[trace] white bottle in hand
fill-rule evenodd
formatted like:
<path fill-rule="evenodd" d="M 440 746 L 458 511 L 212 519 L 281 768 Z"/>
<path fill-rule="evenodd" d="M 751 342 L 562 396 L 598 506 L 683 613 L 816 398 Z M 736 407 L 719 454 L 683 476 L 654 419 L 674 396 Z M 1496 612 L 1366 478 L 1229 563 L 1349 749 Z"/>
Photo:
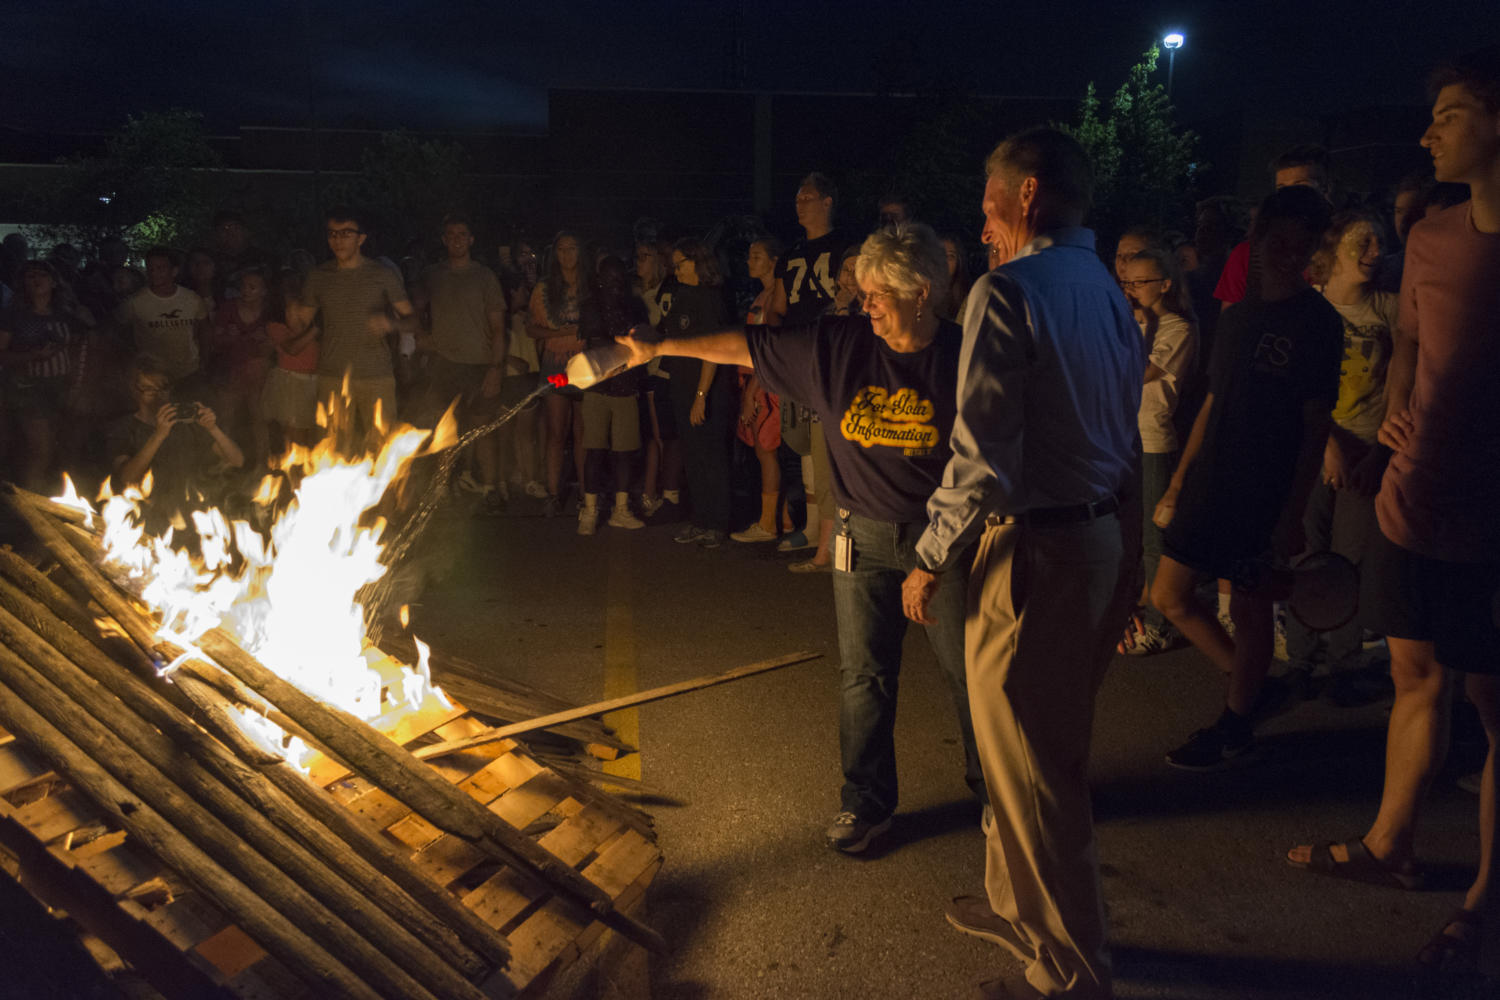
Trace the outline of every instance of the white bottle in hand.
<path fill-rule="evenodd" d="M 630 349 L 616 342 L 599 345 L 574 355 L 566 364 L 566 373 L 569 385 L 582 389 L 586 389 L 596 384 L 621 373 L 630 367 Z"/>

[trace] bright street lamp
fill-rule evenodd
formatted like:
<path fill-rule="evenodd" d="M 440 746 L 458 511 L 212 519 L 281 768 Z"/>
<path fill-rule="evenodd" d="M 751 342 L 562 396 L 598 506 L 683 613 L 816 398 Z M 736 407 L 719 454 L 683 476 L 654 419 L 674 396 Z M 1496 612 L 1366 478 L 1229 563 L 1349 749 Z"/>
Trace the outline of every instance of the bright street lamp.
<path fill-rule="evenodd" d="M 1169 55 L 1169 64 L 1168 93 L 1169 99 L 1172 92 L 1173 78 L 1175 66 L 1175 53 L 1184 43 L 1184 34 L 1173 31 L 1164 36 L 1162 43 Z"/>

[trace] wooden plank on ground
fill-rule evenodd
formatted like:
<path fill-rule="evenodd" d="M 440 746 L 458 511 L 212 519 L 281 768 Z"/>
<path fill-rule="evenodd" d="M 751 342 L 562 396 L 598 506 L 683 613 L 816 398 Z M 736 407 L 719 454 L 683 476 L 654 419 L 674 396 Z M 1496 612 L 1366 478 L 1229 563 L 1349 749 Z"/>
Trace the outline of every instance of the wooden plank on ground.
<path fill-rule="evenodd" d="M 99 821 L 99 812 L 90 800 L 81 793 L 68 787 L 55 793 L 16 809 L 15 818 L 25 826 L 38 841 L 44 844 L 68 833 Z"/>
<path fill-rule="evenodd" d="M 571 963 L 586 948 L 591 946 L 605 928 L 596 922 L 586 927 L 587 915 L 563 900 L 555 898 L 530 916 L 508 935 L 512 950 L 512 971 L 527 981 L 545 981 L 544 974 L 552 967 Z M 615 896 L 617 904 L 624 910 L 636 900 L 622 898 L 626 890 L 638 884 L 641 894 L 660 863 L 661 855 L 657 847 L 634 831 L 628 830 L 613 840 L 594 862 L 583 869 L 583 874 Z"/>
<path fill-rule="evenodd" d="M 231 924 L 197 944 L 195 949 L 198 954 L 217 968 L 225 978 L 233 978 L 267 957 L 267 952 L 237 925 Z"/>
<path fill-rule="evenodd" d="M 29 751 L 23 746 L 12 739 L 0 747 L 0 795 L 8 794 L 16 789 L 32 783 L 51 774 L 51 770 L 40 758 Z"/>
<path fill-rule="evenodd" d="M 78 859 L 78 866 L 109 894 L 117 897 L 126 895 L 133 889 L 160 875 L 162 866 L 155 857 L 126 841 L 88 854 Z"/>

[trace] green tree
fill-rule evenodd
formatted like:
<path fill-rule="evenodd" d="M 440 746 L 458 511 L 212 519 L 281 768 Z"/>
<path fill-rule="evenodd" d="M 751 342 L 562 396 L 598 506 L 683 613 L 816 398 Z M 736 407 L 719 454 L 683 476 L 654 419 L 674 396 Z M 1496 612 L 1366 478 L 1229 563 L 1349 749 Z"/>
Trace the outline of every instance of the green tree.
<path fill-rule="evenodd" d="M 372 252 L 396 254 L 413 238 L 431 242 L 438 236 L 443 217 L 449 213 L 467 211 L 473 204 L 470 157 L 460 144 L 420 139 L 406 132 L 395 131 L 382 134 L 378 143 L 363 152 L 359 175 L 328 190 L 328 202 L 345 201 L 369 216 L 366 225 L 373 232 L 377 245 Z"/>
<path fill-rule="evenodd" d="M 105 235 L 121 235 L 138 250 L 155 243 L 179 244 L 205 230 L 213 209 L 213 195 L 220 178 L 220 160 L 204 130 L 201 114 L 180 110 L 135 115 L 107 139 L 102 156 L 73 158 L 64 162 L 65 168 L 39 198 L 47 224 L 30 228 L 28 235 L 41 245 L 66 241 L 93 247 Z"/>
<path fill-rule="evenodd" d="M 1091 81 L 1080 104 L 1077 124 L 1060 126 L 1083 144 L 1095 167 L 1095 194 L 1092 221 L 1106 246 L 1124 229 L 1136 224 L 1179 225 L 1190 217 L 1196 179 L 1205 168 L 1195 157 L 1199 139 L 1195 132 L 1176 126 L 1172 104 L 1163 87 L 1150 80 L 1158 64 L 1159 50 L 1154 44 L 1132 68 L 1106 108 Z"/>

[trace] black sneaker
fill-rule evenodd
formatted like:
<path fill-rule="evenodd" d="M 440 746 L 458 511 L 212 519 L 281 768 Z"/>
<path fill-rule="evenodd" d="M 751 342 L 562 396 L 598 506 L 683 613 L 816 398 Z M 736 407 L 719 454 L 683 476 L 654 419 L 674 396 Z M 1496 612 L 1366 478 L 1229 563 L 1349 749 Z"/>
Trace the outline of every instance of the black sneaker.
<path fill-rule="evenodd" d="M 876 822 L 862 820 L 848 810 L 839 813 L 825 830 L 825 840 L 828 846 L 845 853 L 853 854 L 862 852 L 867 849 L 873 840 L 890 829 L 892 821 L 890 816 Z"/>
<path fill-rule="evenodd" d="M 1171 766 L 1181 769 L 1195 771 L 1212 771 L 1223 767 L 1231 761 L 1248 753 L 1254 746 L 1253 732 L 1247 731 L 1243 734 L 1233 734 L 1218 725 L 1196 731 L 1183 745 L 1166 754 L 1166 762 Z"/>
<path fill-rule="evenodd" d="M 494 517 L 504 516 L 508 509 L 508 500 L 499 489 L 491 488 L 484 493 L 479 510 L 483 516 Z"/>

